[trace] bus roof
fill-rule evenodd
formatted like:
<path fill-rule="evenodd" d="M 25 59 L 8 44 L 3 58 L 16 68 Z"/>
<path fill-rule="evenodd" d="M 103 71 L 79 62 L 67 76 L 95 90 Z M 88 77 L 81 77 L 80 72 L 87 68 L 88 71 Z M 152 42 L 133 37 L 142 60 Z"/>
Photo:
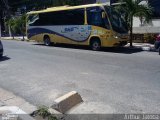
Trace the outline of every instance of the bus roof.
<path fill-rule="evenodd" d="M 107 5 L 111 5 L 109 3 L 97 4 L 99 3 L 95 4 L 89 4 L 85 5 L 73 6 L 69 6 L 65 5 L 67 6 L 63 6 L 53 7 L 49 8 L 37 11 L 33 11 L 26 13 L 29 14 L 35 14 L 49 12 L 59 11 L 66 10 L 78 9 L 82 8 L 93 7 Z"/>

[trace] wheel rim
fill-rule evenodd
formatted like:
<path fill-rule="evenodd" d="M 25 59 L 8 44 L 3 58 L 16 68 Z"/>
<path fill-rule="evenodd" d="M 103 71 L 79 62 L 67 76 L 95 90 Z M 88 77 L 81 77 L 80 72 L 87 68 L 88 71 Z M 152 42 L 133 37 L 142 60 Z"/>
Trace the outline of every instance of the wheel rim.
<path fill-rule="evenodd" d="M 50 40 L 51 39 L 47 38 L 45 40 L 45 45 L 49 46 L 50 44 Z"/>
<path fill-rule="evenodd" d="M 100 48 L 100 44 L 97 42 L 93 42 L 92 46 L 93 50 L 98 50 Z"/>

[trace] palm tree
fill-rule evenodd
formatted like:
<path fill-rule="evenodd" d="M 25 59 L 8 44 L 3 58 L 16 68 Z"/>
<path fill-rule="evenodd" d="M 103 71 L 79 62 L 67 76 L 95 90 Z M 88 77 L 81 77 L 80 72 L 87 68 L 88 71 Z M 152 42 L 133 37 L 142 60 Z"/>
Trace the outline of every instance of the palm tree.
<path fill-rule="evenodd" d="M 132 47 L 133 35 L 133 17 L 141 17 L 141 18 L 143 17 L 146 22 L 149 22 L 152 12 L 152 9 L 149 4 L 141 4 L 141 1 L 143 0 L 121 0 L 119 1 L 125 3 L 120 5 L 116 8 L 119 9 L 124 12 L 125 12 L 125 14 L 126 22 L 127 22 L 130 33 L 130 47 Z"/>

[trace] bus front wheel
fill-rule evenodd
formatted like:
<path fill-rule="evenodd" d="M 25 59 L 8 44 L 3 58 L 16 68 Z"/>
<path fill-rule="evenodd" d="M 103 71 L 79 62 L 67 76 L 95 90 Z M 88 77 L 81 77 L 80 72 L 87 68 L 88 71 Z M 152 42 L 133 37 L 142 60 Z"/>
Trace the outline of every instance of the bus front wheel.
<path fill-rule="evenodd" d="M 96 38 L 96 39 L 91 40 L 90 45 L 91 49 L 95 51 L 96 51 L 100 50 L 101 46 L 101 44 L 100 40 Z"/>
<path fill-rule="evenodd" d="M 46 46 L 50 46 L 51 44 L 51 42 L 49 36 L 44 36 L 44 43 Z"/>

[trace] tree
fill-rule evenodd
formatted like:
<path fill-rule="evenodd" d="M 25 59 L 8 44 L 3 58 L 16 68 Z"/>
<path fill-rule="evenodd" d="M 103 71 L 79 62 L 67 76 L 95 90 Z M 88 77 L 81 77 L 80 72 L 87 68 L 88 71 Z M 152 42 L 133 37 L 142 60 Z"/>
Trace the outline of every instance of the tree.
<path fill-rule="evenodd" d="M 5 0 L 0 0 L 0 38 L 1 36 L 1 31 L 4 26 L 3 27 L 4 23 L 3 25 L 4 21 L 4 19 L 3 21 L 5 11 L 7 11 L 9 7 L 8 6 L 8 2 Z"/>
<path fill-rule="evenodd" d="M 152 12 L 152 9 L 149 4 L 141 4 L 141 1 L 143 0 L 121 0 L 119 1 L 125 3 L 120 5 L 116 8 L 118 9 L 124 12 L 125 12 L 125 14 L 126 22 L 127 22 L 130 33 L 130 47 L 132 47 L 133 35 L 133 17 L 138 17 L 145 18 L 143 19 L 147 22 L 149 22 Z"/>
<path fill-rule="evenodd" d="M 17 18 L 16 22 L 17 24 L 16 23 L 18 30 L 19 34 L 22 34 L 23 38 L 24 41 L 24 38 L 26 30 L 26 15 L 25 14 Z"/>
<path fill-rule="evenodd" d="M 7 20 L 6 21 L 5 23 L 7 27 L 8 25 L 8 30 L 11 38 L 12 35 L 13 39 L 14 39 L 15 26 L 15 22 L 14 18 L 11 18 Z"/>
<path fill-rule="evenodd" d="M 14 40 L 14 35 L 17 34 L 22 34 L 23 35 L 23 39 L 24 41 L 24 37 L 26 28 L 26 15 L 24 15 L 17 17 L 13 17 L 6 21 L 6 25 L 7 25 L 10 31 L 11 28 L 12 35 Z"/>

